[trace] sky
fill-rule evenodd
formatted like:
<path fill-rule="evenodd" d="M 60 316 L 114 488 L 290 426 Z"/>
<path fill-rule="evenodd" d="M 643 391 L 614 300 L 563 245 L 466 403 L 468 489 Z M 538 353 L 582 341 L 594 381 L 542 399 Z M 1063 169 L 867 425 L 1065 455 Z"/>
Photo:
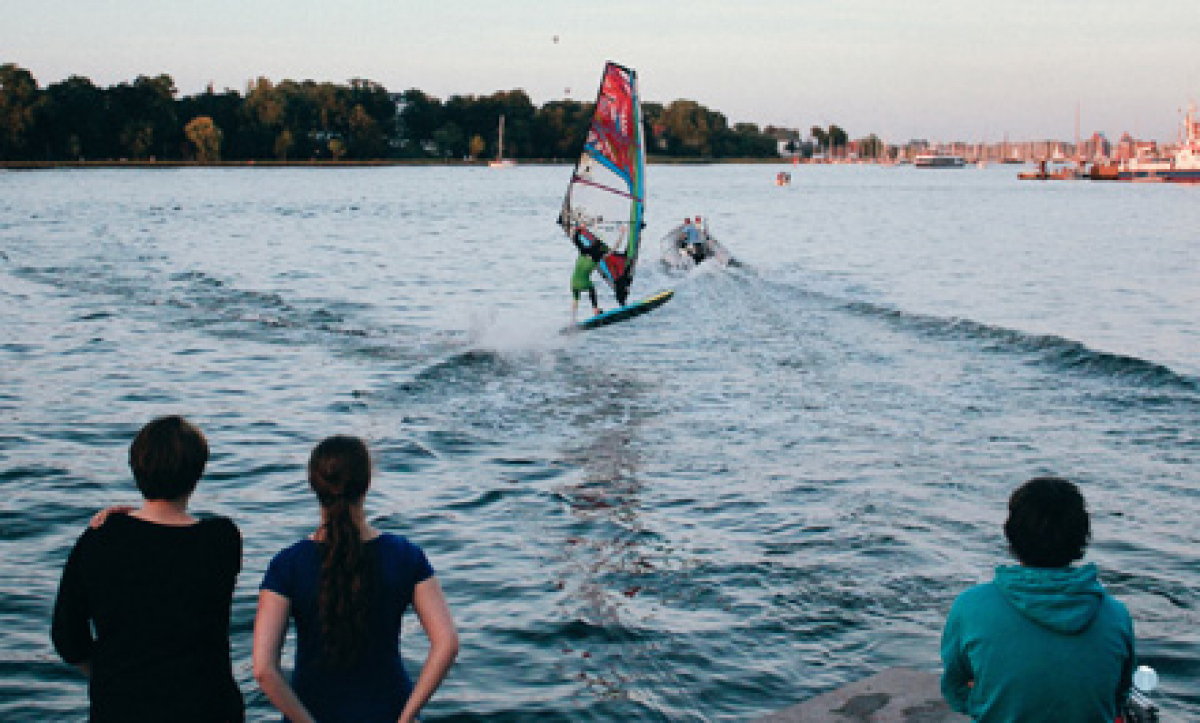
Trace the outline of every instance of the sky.
<path fill-rule="evenodd" d="M 737 121 L 802 129 L 837 124 L 855 138 L 874 133 L 894 144 L 918 137 L 935 141 L 1074 140 L 1077 115 L 1083 136 L 1099 130 L 1115 141 L 1122 132 L 1167 141 L 1177 138 L 1181 110 L 1200 99 L 1200 0 L 689 0 L 205 0 L 0 0 L 0 63 L 14 63 L 31 71 L 42 87 L 78 74 L 106 87 L 144 75 L 170 74 L 182 96 L 202 92 L 207 85 L 244 91 L 253 78 L 342 82 L 364 77 L 396 92 L 415 87 L 440 98 L 523 88 L 536 104 L 563 98 L 592 101 L 604 61 L 612 59 L 638 71 L 644 101 L 695 100 Z"/>

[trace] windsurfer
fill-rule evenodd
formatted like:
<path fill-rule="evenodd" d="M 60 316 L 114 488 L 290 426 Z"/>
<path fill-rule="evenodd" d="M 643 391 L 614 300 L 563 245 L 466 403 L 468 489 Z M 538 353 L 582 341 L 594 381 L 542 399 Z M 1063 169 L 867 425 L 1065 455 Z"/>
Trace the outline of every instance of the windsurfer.
<path fill-rule="evenodd" d="M 598 304 L 597 294 L 591 276 L 600 261 L 607 251 L 607 247 L 601 242 L 584 233 L 582 226 L 576 226 L 571 238 L 579 252 L 571 278 L 571 289 L 573 298 L 572 307 L 572 319 L 576 319 L 578 303 L 580 296 L 585 290 L 588 294 L 593 308 L 593 315 L 599 315 L 602 311 Z"/>

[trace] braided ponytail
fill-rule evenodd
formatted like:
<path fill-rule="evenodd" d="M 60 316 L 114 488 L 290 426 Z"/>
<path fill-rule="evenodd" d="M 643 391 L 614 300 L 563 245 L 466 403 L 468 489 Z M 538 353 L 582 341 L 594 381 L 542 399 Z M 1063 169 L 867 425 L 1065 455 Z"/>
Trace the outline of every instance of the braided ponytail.
<path fill-rule="evenodd" d="M 325 665 L 336 668 L 349 666 L 361 655 L 366 642 L 367 620 L 373 577 L 360 532 L 353 519 L 352 508 L 362 500 L 370 484 L 370 460 L 366 445 L 358 437 L 334 436 L 323 441 L 313 450 L 308 467 L 309 482 L 325 513 L 318 603 Z"/>

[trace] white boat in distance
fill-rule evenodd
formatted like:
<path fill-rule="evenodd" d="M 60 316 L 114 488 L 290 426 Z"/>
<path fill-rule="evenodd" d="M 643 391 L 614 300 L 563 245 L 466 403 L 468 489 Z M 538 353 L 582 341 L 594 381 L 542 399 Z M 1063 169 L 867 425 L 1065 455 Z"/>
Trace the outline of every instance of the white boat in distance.
<path fill-rule="evenodd" d="M 914 168 L 960 168 L 965 167 L 966 162 L 962 156 L 936 153 L 925 153 L 916 155 L 913 161 Z"/>

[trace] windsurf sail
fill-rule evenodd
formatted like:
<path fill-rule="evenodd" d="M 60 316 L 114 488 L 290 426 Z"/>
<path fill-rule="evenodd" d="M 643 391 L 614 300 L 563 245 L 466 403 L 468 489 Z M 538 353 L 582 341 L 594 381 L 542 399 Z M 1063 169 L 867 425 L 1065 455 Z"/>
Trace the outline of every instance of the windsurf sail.
<path fill-rule="evenodd" d="M 564 231 L 581 252 L 590 254 L 599 261 L 598 270 L 613 289 L 619 303 L 624 305 L 631 283 L 640 245 L 645 201 L 643 123 L 635 71 L 609 61 L 605 67 L 592 118 L 580 157 L 575 166 L 567 191 L 559 221 Z"/>

